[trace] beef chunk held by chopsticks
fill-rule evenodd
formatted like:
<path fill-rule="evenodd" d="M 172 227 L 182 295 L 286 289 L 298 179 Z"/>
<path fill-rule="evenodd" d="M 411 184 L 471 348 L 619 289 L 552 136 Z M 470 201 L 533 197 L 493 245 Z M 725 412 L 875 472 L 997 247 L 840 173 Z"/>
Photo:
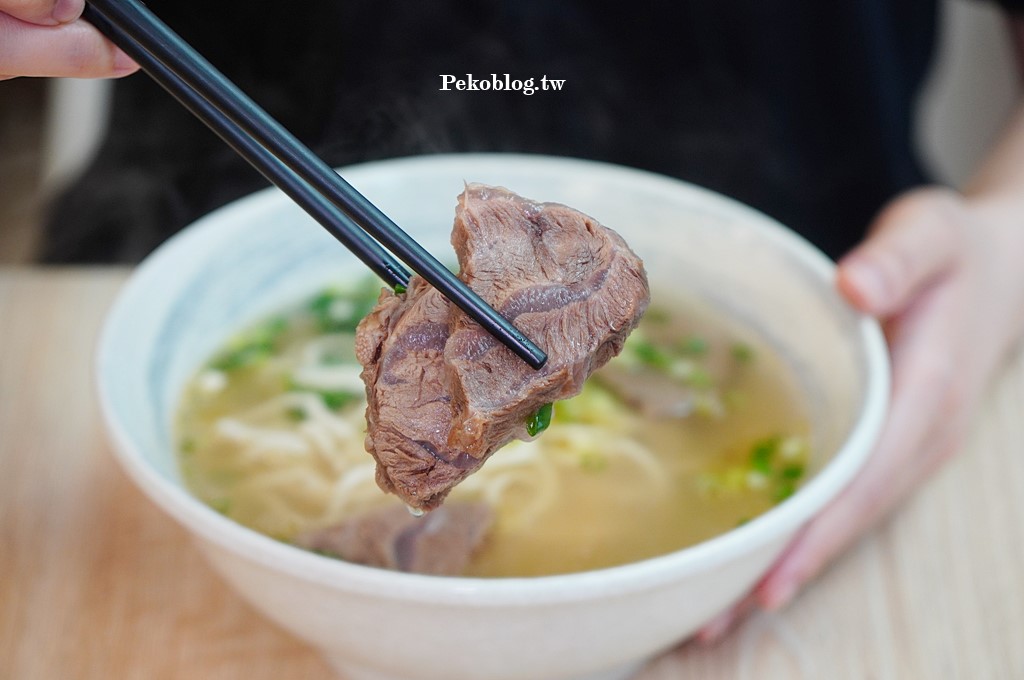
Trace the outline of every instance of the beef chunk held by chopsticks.
<path fill-rule="evenodd" d="M 454 486 L 479 468 L 492 453 L 513 439 L 530 439 L 525 422 L 543 405 L 579 394 L 585 379 L 620 351 L 627 336 L 637 325 L 649 302 L 649 288 L 642 262 L 619 235 L 584 214 L 563 205 L 530 201 L 502 188 L 470 184 L 459 198 L 452 238 L 460 266 L 459 278 L 548 353 L 548 361 L 540 371 L 529 367 L 430 286 L 415 276 L 404 294 L 383 291 L 377 306 L 358 326 L 356 347 L 368 396 L 366 448 L 377 460 L 377 481 L 384 490 L 397 493 L 411 508 L 429 510 L 439 505 Z"/>

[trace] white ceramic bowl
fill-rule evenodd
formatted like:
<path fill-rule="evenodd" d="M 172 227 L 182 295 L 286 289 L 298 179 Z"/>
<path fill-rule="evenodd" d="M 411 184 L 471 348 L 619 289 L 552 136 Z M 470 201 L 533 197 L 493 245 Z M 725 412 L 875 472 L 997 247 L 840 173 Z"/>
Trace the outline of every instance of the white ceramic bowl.
<path fill-rule="evenodd" d="M 793 497 L 755 520 L 707 542 L 657 558 L 603 570 L 538 578 L 486 579 L 428 577 L 361 567 L 305 552 L 246 529 L 205 506 L 184 490 L 173 453 L 171 421 L 178 395 L 190 373 L 233 331 L 342 277 L 363 275 L 363 267 L 280 193 L 266 190 L 216 211 L 168 241 L 139 267 L 118 297 L 103 330 L 97 361 L 99 396 L 119 460 L 142 490 L 193 534 L 213 565 L 238 592 L 267 616 L 321 650 L 340 673 L 351 680 L 608 679 L 626 677 L 646 659 L 683 639 L 751 588 L 801 526 L 842 489 L 866 459 L 882 423 L 888 395 L 887 352 L 877 325 L 850 310 L 833 291 L 833 264 L 809 244 L 764 215 L 708 191 L 645 172 L 578 160 L 506 155 L 452 155 L 377 162 L 345 169 L 342 174 L 440 259 L 452 259 L 448 239 L 456 198 L 466 180 L 503 185 L 533 199 L 570 204 L 620 232 L 644 259 L 655 291 L 668 286 L 693 292 L 758 329 L 795 367 L 811 402 L 816 474 Z"/>

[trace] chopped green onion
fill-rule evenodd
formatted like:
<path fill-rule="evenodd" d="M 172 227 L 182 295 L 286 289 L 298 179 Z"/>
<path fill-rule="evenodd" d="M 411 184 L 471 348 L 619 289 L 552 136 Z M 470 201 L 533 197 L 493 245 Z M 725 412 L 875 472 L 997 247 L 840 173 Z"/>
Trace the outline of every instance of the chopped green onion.
<path fill-rule="evenodd" d="M 229 345 L 229 349 L 218 356 L 209 364 L 210 368 L 227 372 L 253 365 L 262 361 L 271 355 L 276 351 L 278 340 L 288 329 L 289 325 L 287 320 L 283 318 L 275 318 L 249 332 L 239 336 Z"/>
<path fill-rule="evenodd" d="M 345 391 L 317 391 L 326 407 L 332 410 L 338 410 L 358 399 L 360 395 Z"/>
<path fill-rule="evenodd" d="M 731 351 L 732 357 L 737 361 L 743 363 L 748 363 L 755 358 L 755 354 L 754 350 L 750 345 L 740 342 L 732 344 Z"/>
<path fill-rule="evenodd" d="M 312 393 L 318 395 L 328 409 L 334 410 L 338 410 L 360 399 L 363 394 L 342 390 L 323 390 L 311 388 L 296 382 L 293 378 L 289 378 L 287 384 L 287 390 L 295 392 L 301 392 Z"/>
<path fill-rule="evenodd" d="M 356 321 L 354 319 L 355 306 L 338 291 L 328 290 L 317 295 L 310 303 L 309 307 L 314 316 L 321 331 L 328 332 L 333 332 L 345 330 L 350 331 L 354 330 Z M 351 308 L 344 314 L 338 314 L 339 303 L 348 303 Z"/>
<path fill-rule="evenodd" d="M 772 465 L 779 443 L 779 437 L 771 437 L 759 441 L 755 443 L 751 451 L 750 460 L 750 465 L 752 469 L 766 475 L 772 475 Z"/>
<path fill-rule="evenodd" d="M 270 356 L 275 349 L 271 343 L 256 342 L 258 343 L 247 344 L 223 354 L 211 362 L 210 367 L 214 369 L 229 372 L 255 364 Z"/>
<path fill-rule="evenodd" d="M 796 489 L 796 483 L 787 480 L 779 484 L 776 488 L 774 496 L 774 501 L 777 503 L 784 501 L 795 493 Z"/>
<path fill-rule="evenodd" d="M 289 323 L 287 319 L 283 317 L 275 317 L 265 324 L 259 331 L 271 338 L 275 339 L 286 331 L 289 327 Z"/>
<path fill-rule="evenodd" d="M 634 355 L 643 363 L 656 368 L 667 368 L 672 363 L 668 354 L 658 347 L 646 339 L 640 339 L 632 344 L 631 348 Z"/>
<path fill-rule="evenodd" d="M 526 426 L 527 431 L 530 436 L 535 436 L 547 429 L 551 422 L 553 411 L 553 406 L 550 402 L 542 406 L 527 419 Z"/>
<path fill-rule="evenodd" d="M 407 287 L 402 284 L 395 284 L 394 289 L 395 294 L 399 295 L 403 294 L 407 292 Z"/>
<path fill-rule="evenodd" d="M 785 466 L 780 470 L 779 474 L 782 479 L 795 481 L 801 479 L 805 472 L 805 467 L 801 464 L 790 464 Z"/>
<path fill-rule="evenodd" d="M 285 414 L 288 419 L 294 422 L 301 422 L 307 420 L 308 414 L 304 408 L 297 406 L 287 408 Z"/>
<path fill-rule="evenodd" d="M 339 295 L 336 291 L 330 290 L 325 290 L 318 294 L 309 302 L 309 310 L 316 314 L 325 313 L 333 302 Z"/>
<path fill-rule="evenodd" d="M 328 289 L 315 296 L 309 303 L 309 309 L 315 318 L 320 329 L 325 332 L 354 331 L 359 322 L 372 310 L 376 303 L 380 291 L 379 282 L 370 276 L 354 290 L 348 291 Z"/>
<path fill-rule="evenodd" d="M 681 353 L 691 355 L 701 355 L 706 354 L 709 348 L 709 344 L 705 339 L 698 336 L 689 336 L 678 345 L 678 349 Z"/>

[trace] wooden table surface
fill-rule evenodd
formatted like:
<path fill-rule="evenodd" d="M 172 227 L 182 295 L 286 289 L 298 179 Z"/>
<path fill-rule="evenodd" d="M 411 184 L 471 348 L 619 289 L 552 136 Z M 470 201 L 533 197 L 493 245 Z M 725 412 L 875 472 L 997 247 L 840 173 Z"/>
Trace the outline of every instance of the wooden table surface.
<path fill-rule="evenodd" d="M 207 567 L 183 530 L 149 503 L 121 472 L 109 450 L 93 391 L 92 358 L 100 323 L 127 269 L 0 269 L 0 679 L 147 678 L 260 679 L 333 677 L 314 651 L 258 616 Z M 1024 678 L 1024 362 L 1018 354 L 995 386 L 965 451 L 896 516 L 865 539 L 782 613 L 756 615 L 725 641 L 710 649 L 686 644 L 650 664 L 636 680 L 747 678 L 971 678 Z"/>

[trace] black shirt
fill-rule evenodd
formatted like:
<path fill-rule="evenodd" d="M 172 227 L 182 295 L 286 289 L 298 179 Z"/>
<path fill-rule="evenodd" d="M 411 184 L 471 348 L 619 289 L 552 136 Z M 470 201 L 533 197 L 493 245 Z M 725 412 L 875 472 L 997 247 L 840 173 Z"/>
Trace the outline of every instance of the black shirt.
<path fill-rule="evenodd" d="M 856 243 L 881 204 L 902 190 L 929 181 L 911 142 L 912 106 L 933 54 L 937 19 L 934 0 L 732 0 L 682 0 L 656 7 L 636 3 L 576 0 L 443 0 L 435 2 L 307 2 L 287 14 L 269 0 L 245 2 L 248 23 L 238 26 L 238 2 L 210 3 L 201 15 L 192 3 L 151 0 L 152 8 L 334 165 L 419 153 L 495 150 L 567 155 L 625 164 L 679 177 L 734 197 L 780 219 L 837 257 Z M 57 203 L 48 251 L 50 260 L 135 259 L 151 249 L 166 235 L 218 205 L 265 183 L 142 75 L 118 83 L 112 131 L 91 171 Z M 441 91 L 443 74 L 489 78 L 492 73 L 517 79 L 549 77 L 566 80 L 559 92 Z"/>

